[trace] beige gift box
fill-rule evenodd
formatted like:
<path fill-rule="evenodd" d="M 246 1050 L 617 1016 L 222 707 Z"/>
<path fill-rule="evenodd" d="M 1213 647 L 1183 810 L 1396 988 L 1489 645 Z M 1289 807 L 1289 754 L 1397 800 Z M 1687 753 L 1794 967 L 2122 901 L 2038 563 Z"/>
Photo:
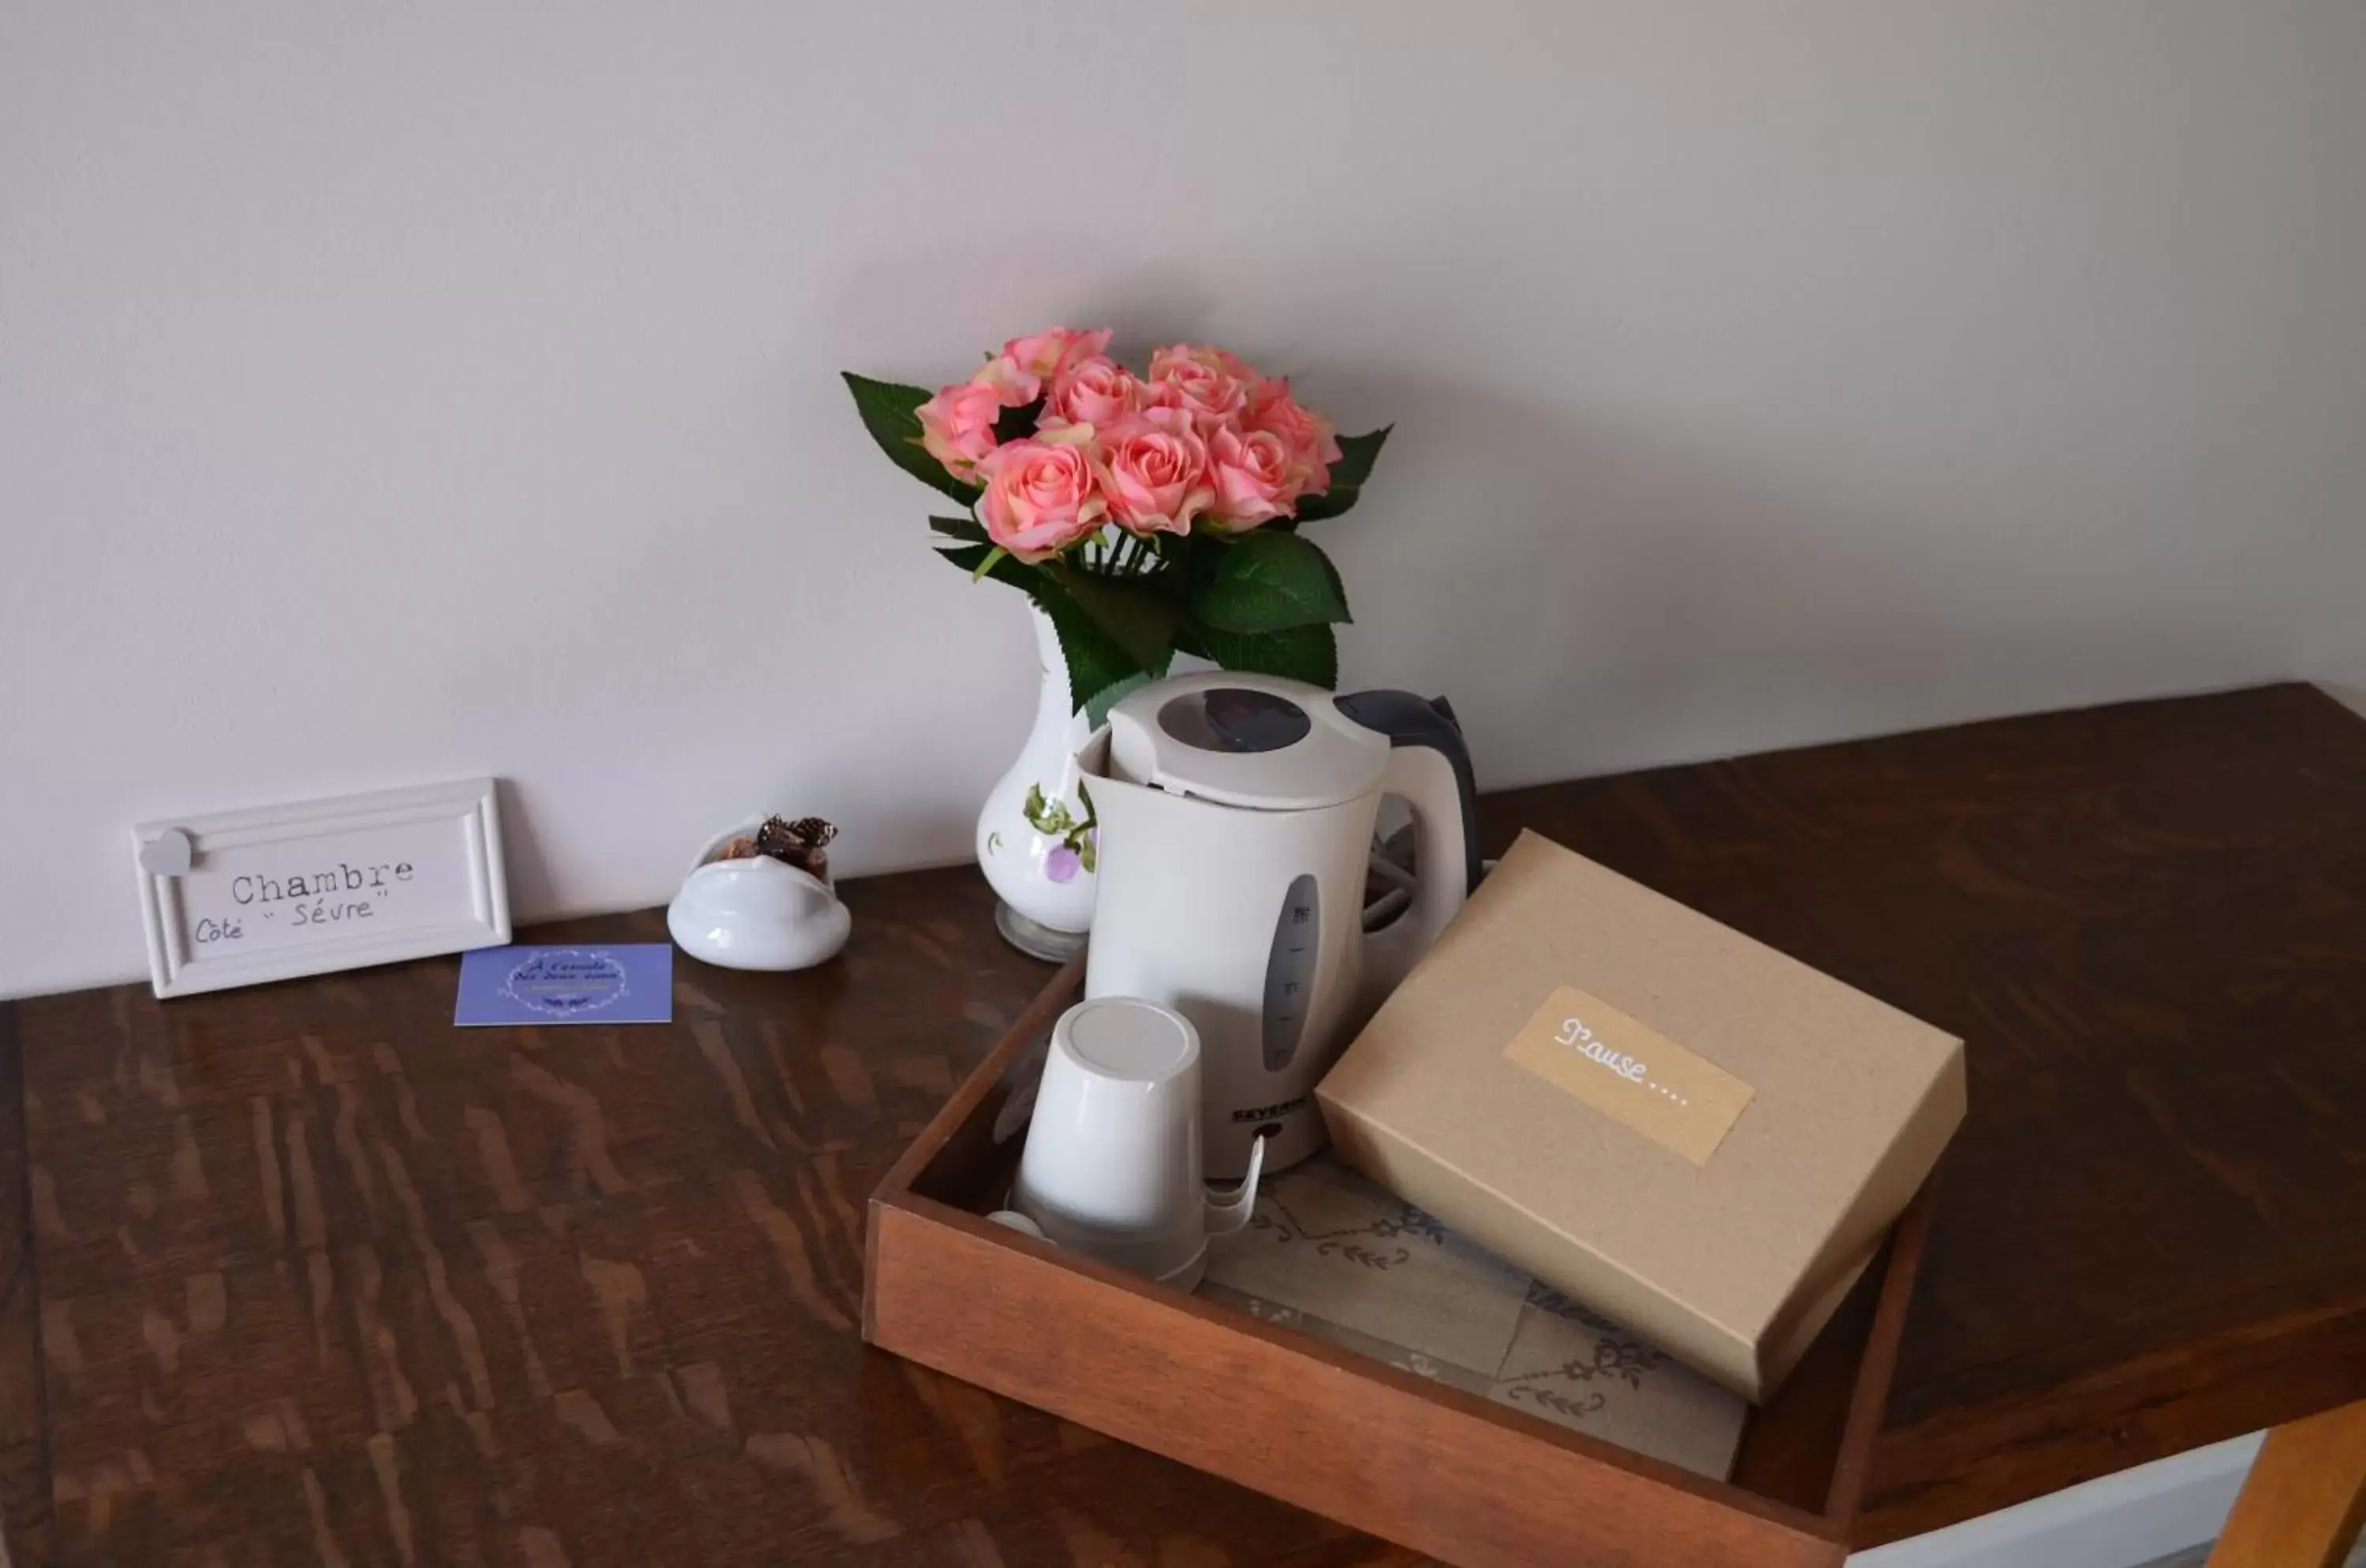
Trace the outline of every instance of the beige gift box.
<path fill-rule="evenodd" d="M 1811 1342 L 1931 1169 L 1966 1112 L 1962 1042 L 1530 832 L 1524 835 L 1317 1089 L 1317 1099 L 1340 1156 L 1372 1179 L 1572 1298 L 1639 1333 L 1692 1367 L 1753 1401 L 1767 1397 Z"/>

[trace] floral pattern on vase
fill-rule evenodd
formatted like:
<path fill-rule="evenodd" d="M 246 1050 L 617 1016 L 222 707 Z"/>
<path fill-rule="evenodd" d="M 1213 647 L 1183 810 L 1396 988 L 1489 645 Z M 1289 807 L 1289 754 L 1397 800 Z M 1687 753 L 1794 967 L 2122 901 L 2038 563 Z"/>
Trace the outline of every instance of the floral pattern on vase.
<path fill-rule="evenodd" d="M 1085 807 L 1082 820 L 1072 820 L 1067 806 L 1062 801 L 1046 801 L 1040 784 L 1031 784 L 1021 813 L 1040 833 L 1060 840 L 1059 846 L 1047 852 L 1042 864 L 1043 874 L 1054 883 L 1068 884 L 1081 872 L 1089 874 L 1097 870 L 1098 823 L 1089 794 L 1079 778 L 1075 788 Z"/>

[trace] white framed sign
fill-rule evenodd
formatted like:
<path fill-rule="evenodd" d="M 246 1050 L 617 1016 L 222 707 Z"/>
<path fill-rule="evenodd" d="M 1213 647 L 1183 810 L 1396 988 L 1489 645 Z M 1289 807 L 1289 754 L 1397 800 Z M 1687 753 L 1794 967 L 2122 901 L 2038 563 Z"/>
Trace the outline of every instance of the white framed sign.
<path fill-rule="evenodd" d="M 153 989 L 164 998 L 508 943 L 511 931 L 493 780 L 479 779 L 289 805 L 152 821 L 133 829 Z"/>

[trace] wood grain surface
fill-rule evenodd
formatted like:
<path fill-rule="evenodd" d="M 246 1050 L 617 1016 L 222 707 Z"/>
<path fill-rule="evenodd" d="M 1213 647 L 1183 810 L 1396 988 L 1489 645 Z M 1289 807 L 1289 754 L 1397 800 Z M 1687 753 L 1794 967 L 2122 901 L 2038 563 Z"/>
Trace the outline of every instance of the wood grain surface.
<path fill-rule="evenodd" d="M 862 1211 L 869 1190 L 1051 973 L 1001 946 L 974 871 L 851 883 L 856 933 L 842 961 L 803 976 L 738 976 L 682 961 L 671 1028 L 454 1031 L 452 960 L 156 1004 L 138 987 L 0 1003 L 0 1512 L 16 1563 L 363 1564 L 1407 1562 L 1411 1559 L 1306 1514 L 860 1346 Z M 2311 689 L 2286 687 L 2026 719 L 1514 793 L 1487 802 L 1490 842 L 1528 825 L 1968 1039 L 1972 1112 L 1948 1161 L 1882 1434 L 1865 1476 L 1865 1540 L 1930 1528 L 2153 1457 L 2366 1397 L 2366 727 Z M 655 915 L 537 931 L 535 939 L 664 940 Z"/>

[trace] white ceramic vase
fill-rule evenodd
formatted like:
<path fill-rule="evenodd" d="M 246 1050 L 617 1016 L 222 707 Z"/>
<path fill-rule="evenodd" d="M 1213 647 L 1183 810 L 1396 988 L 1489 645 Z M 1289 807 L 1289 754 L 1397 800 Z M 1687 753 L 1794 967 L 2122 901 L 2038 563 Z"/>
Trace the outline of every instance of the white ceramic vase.
<path fill-rule="evenodd" d="M 999 898 L 997 926 L 1012 944 L 1035 956 L 1062 962 L 1082 952 L 1091 921 L 1097 885 L 1098 823 L 1081 788 L 1076 753 L 1089 734 L 1086 717 L 1072 707 L 1066 665 L 1052 621 L 1031 602 L 1041 679 L 1034 721 L 1018 758 L 988 795 L 978 819 L 975 842 L 980 865 Z"/>

